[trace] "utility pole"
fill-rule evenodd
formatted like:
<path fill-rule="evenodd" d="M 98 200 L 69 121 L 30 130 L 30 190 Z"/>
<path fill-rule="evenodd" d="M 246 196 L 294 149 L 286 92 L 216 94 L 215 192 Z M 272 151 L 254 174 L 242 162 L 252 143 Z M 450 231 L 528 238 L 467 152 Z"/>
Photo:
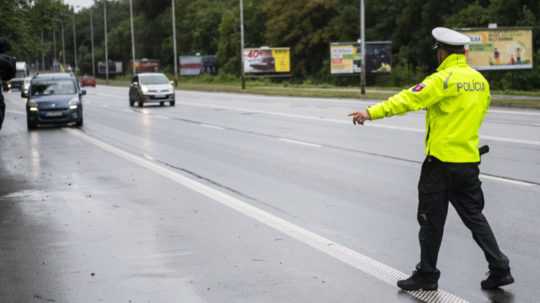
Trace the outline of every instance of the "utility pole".
<path fill-rule="evenodd" d="M 53 30 L 53 69 L 54 69 L 56 61 L 57 61 L 57 57 L 56 38 L 56 32 L 54 27 Z"/>
<path fill-rule="evenodd" d="M 95 61 L 94 42 L 94 34 L 93 15 L 93 8 L 91 8 L 90 11 L 90 20 L 91 38 L 91 44 L 92 62 L 92 72 L 94 77 L 96 76 L 95 67 Z"/>
<path fill-rule="evenodd" d="M 103 1 L 104 13 L 104 30 L 105 50 L 105 65 L 106 81 L 107 85 L 109 82 L 109 73 L 108 54 L 108 49 L 107 24 L 107 16 L 106 1 Z"/>
<path fill-rule="evenodd" d="M 45 55 L 44 51 L 45 47 L 44 42 L 44 33 L 42 29 L 41 32 L 41 55 L 42 57 L 41 68 L 43 72 L 45 69 Z"/>
<path fill-rule="evenodd" d="M 361 94 L 364 95 L 366 94 L 366 52 L 365 45 L 366 47 L 365 26 L 365 5 L 364 0 L 360 0 L 360 16 L 361 22 L 360 20 L 361 36 Z"/>
<path fill-rule="evenodd" d="M 243 0 L 240 0 L 240 21 L 241 41 L 241 46 L 240 50 L 241 54 L 240 53 L 241 59 L 241 86 L 242 90 L 245 90 L 245 81 L 244 60 L 244 17 Z"/>
<path fill-rule="evenodd" d="M 135 41 L 134 29 L 133 12 L 133 5 L 132 0 L 129 0 L 130 14 L 130 18 L 131 38 L 132 58 L 132 71 L 133 77 L 136 73 L 135 62 L 136 58 Z"/>
<path fill-rule="evenodd" d="M 61 28 L 62 34 L 61 32 L 62 46 L 62 55 L 63 65 L 65 68 L 66 63 L 65 46 L 65 40 L 64 29 L 63 20 L 61 20 Z"/>
<path fill-rule="evenodd" d="M 73 11 L 73 16 L 72 14 L 73 22 L 73 34 L 74 52 L 74 73 L 77 74 L 78 67 L 77 50 L 76 30 L 75 17 L 76 12 L 75 9 L 76 9 L 74 6 Z"/>
<path fill-rule="evenodd" d="M 178 80 L 178 71 L 177 50 L 177 44 L 176 31 L 175 4 L 175 0 L 171 0 L 172 4 L 172 23 L 173 41 L 173 45 L 174 61 L 173 59 L 174 65 L 174 81 L 176 87 Z"/>

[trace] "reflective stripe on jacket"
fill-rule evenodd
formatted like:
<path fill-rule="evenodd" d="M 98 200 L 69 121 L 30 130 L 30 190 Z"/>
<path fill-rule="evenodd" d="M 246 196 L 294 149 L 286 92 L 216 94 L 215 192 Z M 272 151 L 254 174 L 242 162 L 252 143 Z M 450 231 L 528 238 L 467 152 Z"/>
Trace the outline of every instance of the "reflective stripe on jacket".
<path fill-rule="evenodd" d="M 478 132 L 491 101 L 489 84 L 483 76 L 468 65 L 465 56 L 460 54 L 452 54 L 446 58 L 438 68 L 436 73 L 429 76 L 420 83 L 408 90 L 404 90 L 384 101 L 376 104 L 368 108 L 368 112 L 373 120 L 396 115 L 401 115 L 411 111 L 426 110 L 426 128 L 425 153 L 435 157 L 444 162 L 460 163 L 479 162 L 480 158 L 478 150 L 479 140 Z"/>

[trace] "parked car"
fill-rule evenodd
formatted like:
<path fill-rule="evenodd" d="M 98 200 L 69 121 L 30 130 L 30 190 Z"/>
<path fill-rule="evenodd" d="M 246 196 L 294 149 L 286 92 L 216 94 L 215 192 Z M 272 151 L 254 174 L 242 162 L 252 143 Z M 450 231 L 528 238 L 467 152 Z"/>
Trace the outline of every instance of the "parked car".
<path fill-rule="evenodd" d="M 81 87 L 85 87 L 89 86 L 96 87 L 96 78 L 92 76 L 87 75 L 83 75 L 80 79 L 80 83 Z"/>
<path fill-rule="evenodd" d="M 145 103 L 158 103 L 163 107 L 167 101 L 171 106 L 175 106 L 175 91 L 173 83 L 163 73 L 142 73 L 134 76 L 130 84 L 129 95 L 129 105 L 133 107 L 136 102 L 139 107 L 143 107 Z"/>
<path fill-rule="evenodd" d="M 83 113 L 82 96 L 86 94 L 86 90 L 81 90 L 76 79 L 73 74 L 63 73 L 52 73 L 50 74 L 39 74 L 33 77 L 30 83 L 28 94 L 24 96 L 27 100 L 26 104 L 27 122 L 28 130 L 34 130 L 38 125 L 51 124 L 64 124 L 73 123 L 78 127 L 83 126 Z"/>

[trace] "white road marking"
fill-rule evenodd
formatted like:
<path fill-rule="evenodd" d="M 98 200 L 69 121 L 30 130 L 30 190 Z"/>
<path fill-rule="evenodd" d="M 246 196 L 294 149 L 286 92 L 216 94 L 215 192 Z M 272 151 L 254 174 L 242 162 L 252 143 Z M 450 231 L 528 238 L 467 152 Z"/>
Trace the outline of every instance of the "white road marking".
<path fill-rule="evenodd" d="M 406 274 L 389 266 L 340 244 L 330 240 L 251 205 L 235 197 L 189 178 L 177 172 L 139 156 L 127 152 L 77 130 L 67 129 L 69 133 L 108 152 L 139 166 L 147 169 L 178 184 L 190 189 L 265 225 L 278 231 L 342 262 L 392 286 L 395 287 L 397 280 L 407 278 Z M 438 290 L 436 295 L 425 299 L 425 292 L 409 292 L 410 295 L 427 303 L 466 303 L 467 301 L 443 290 Z"/>
<path fill-rule="evenodd" d="M 10 110 L 6 110 L 6 113 L 20 115 L 25 115 L 26 113 L 22 111 L 16 111 Z"/>
<path fill-rule="evenodd" d="M 540 112 L 538 111 L 519 111 L 501 110 L 495 110 L 489 109 L 488 112 L 489 113 L 505 114 L 514 115 L 536 116 L 540 116 Z"/>
<path fill-rule="evenodd" d="M 322 145 L 310 143 L 302 141 L 291 139 L 283 138 L 279 138 L 280 141 L 294 144 L 306 146 L 313 147 L 322 148 Z"/>
<path fill-rule="evenodd" d="M 221 130 L 225 130 L 225 128 L 221 127 L 208 124 L 200 124 L 200 126 L 207 128 Z"/>
<path fill-rule="evenodd" d="M 540 141 L 536 141 L 519 139 L 514 139 L 501 137 L 489 136 L 484 135 L 480 135 L 480 138 L 483 139 L 487 140 L 503 142 L 510 143 L 515 143 L 529 145 L 533 145 L 540 146 Z"/>
<path fill-rule="evenodd" d="M 348 120 L 343 120 L 312 116 L 274 112 L 233 107 L 213 105 L 201 104 L 186 102 L 180 102 L 180 104 L 196 107 L 224 109 L 233 111 L 244 112 L 257 113 L 269 115 L 307 120 L 322 121 L 343 124 L 352 124 L 352 122 Z M 479 138 L 491 141 L 510 143 L 516 143 L 530 145 L 540 146 L 540 141 L 507 138 L 503 137 L 481 135 Z M 412 132 L 419 133 L 423 133 L 426 131 L 423 129 L 382 124 L 378 122 L 372 122 L 364 126 L 371 127 L 389 129 Z"/>
<path fill-rule="evenodd" d="M 164 115 L 160 115 L 158 114 L 156 115 L 151 115 L 152 118 L 155 118 L 164 120 L 168 120 L 170 118 Z"/>
<path fill-rule="evenodd" d="M 147 154 L 143 154 L 144 158 L 145 158 L 151 161 L 152 161 L 156 160 L 151 156 Z"/>
<path fill-rule="evenodd" d="M 209 108 L 222 109 L 240 112 L 258 113 L 261 114 L 291 118 L 316 121 L 322 121 L 340 124 L 352 124 L 351 120 L 336 119 L 313 116 L 275 112 L 251 109 L 208 104 L 204 104 L 188 102 L 176 102 L 179 104 L 195 107 Z M 485 135 L 480 135 L 481 139 L 498 142 L 513 143 L 528 145 L 540 146 L 540 141 L 533 140 L 517 139 Z M 425 133 L 424 129 L 383 124 L 379 122 L 372 122 L 364 125 L 364 127 L 370 127 L 388 129 L 396 130 L 419 133 Z"/>
<path fill-rule="evenodd" d="M 492 176 L 481 174 L 480 173 L 480 177 L 487 180 L 492 180 L 494 181 L 508 183 L 516 185 L 525 186 L 533 186 L 537 184 L 530 183 L 521 181 L 513 180 L 501 177 Z"/>

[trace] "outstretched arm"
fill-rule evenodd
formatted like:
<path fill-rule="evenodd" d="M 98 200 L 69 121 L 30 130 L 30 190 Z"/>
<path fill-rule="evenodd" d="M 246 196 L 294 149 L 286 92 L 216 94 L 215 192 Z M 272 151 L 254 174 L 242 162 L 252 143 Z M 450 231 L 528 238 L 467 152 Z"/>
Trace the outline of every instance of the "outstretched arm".
<path fill-rule="evenodd" d="M 397 115 L 402 115 L 408 112 L 424 109 L 436 103 L 449 94 L 448 89 L 443 80 L 437 75 L 431 75 L 422 82 L 409 89 L 404 90 L 384 101 L 376 104 L 363 111 L 352 113 L 348 115 L 353 117 L 353 123 L 362 125 L 367 120 L 374 120 Z"/>

